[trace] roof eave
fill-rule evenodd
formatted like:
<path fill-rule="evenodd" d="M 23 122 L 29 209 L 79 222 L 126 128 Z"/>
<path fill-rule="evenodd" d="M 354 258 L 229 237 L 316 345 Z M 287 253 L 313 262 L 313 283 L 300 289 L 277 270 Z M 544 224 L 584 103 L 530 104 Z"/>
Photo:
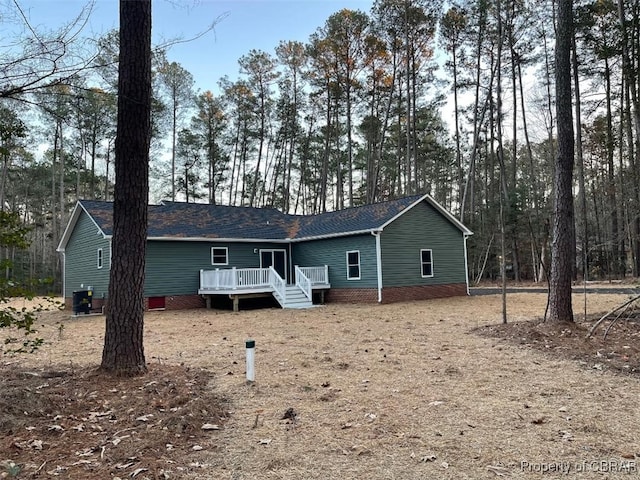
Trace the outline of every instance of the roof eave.
<path fill-rule="evenodd" d="M 326 239 L 365 234 L 369 234 L 383 230 L 377 227 L 363 230 L 342 232 L 328 234 L 315 236 L 310 236 L 291 239 L 291 243 L 297 243 L 305 241 L 319 240 Z"/>
<path fill-rule="evenodd" d="M 235 238 L 227 237 L 223 238 L 215 237 L 182 237 L 162 236 L 157 237 L 147 237 L 147 241 L 168 241 L 201 242 L 221 242 L 244 243 L 255 243 L 259 242 L 266 243 L 289 243 L 290 239 L 269 239 L 257 238 L 253 239 L 249 238 Z"/>

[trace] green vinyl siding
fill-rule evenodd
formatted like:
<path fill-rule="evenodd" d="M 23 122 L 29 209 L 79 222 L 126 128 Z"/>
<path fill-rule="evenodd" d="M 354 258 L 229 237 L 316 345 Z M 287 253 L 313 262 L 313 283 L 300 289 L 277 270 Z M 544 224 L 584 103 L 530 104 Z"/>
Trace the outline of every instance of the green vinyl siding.
<path fill-rule="evenodd" d="M 402 215 L 385 228 L 381 236 L 383 283 L 385 287 L 466 283 L 464 240 L 462 232 L 440 213 L 424 201 Z M 421 250 L 432 250 L 432 277 L 422 277 L 421 260 Z"/>
<path fill-rule="evenodd" d="M 260 268 L 260 254 L 253 251 L 263 249 L 288 249 L 288 245 L 269 243 L 225 243 L 190 241 L 155 241 L 148 241 L 147 247 L 145 289 L 144 296 L 161 296 L 197 294 L 199 287 L 199 273 L 201 269 L 208 270 L 235 268 Z M 211 247 L 228 247 L 228 265 L 222 266 L 211 265 Z"/>
<path fill-rule="evenodd" d="M 260 266 L 260 256 L 259 249 L 283 249 L 288 251 L 288 245 L 277 243 L 231 243 L 176 241 L 148 241 L 147 248 L 144 296 L 153 296 L 186 295 L 196 294 L 199 288 L 199 269 L 233 268 L 256 268 Z M 72 297 L 72 292 L 92 286 L 96 298 L 107 297 L 111 259 L 110 240 L 104 238 L 93 221 L 82 211 L 66 246 L 65 255 L 65 297 Z M 222 266 L 212 265 L 211 247 L 228 247 L 228 265 Z M 97 258 L 100 247 L 102 251 L 103 268 L 98 268 Z"/>
<path fill-rule="evenodd" d="M 260 250 L 283 250 L 291 253 L 293 257 L 290 262 L 287 254 L 287 268 L 289 275 L 295 266 L 329 266 L 330 287 L 340 289 L 350 288 L 365 289 L 378 287 L 378 271 L 376 251 L 376 237 L 368 233 L 298 242 L 239 242 L 172 240 L 152 240 L 147 243 L 145 297 L 197 294 L 199 287 L 199 273 L 200 269 L 255 268 L 260 266 Z M 406 211 L 384 228 L 380 236 L 382 260 L 383 287 L 466 283 L 464 237 L 461 231 L 426 200 Z M 74 291 L 93 286 L 95 298 L 107 297 L 111 257 L 111 240 L 105 238 L 94 222 L 82 210 L 65 246 L 65 297 L 71 297 Z M 359 278 L 348 279 L 347 252 L 359 252 Z M 212 246 L 228 250 L 228 265 L 212 265 Z M 98 268 L 98 249 L 102 249 L 103 268 Z M 430 259 L 423 260 L 421 251 L 431 251 Z M 358 268 L 352 264 L 352 272 Z"/>
<path fill-rule="evenodd" d="M 74 291 L 86 290 L 90 285 L 93 289 L 94 297 L 99 298 L 107 295 L 109 279 L 109 268 L 111 260 L 111 254 L 110 241 L 103 236 L 94 222 L 90 219 L 86 213 L 82 212 L 79 218 L 66 246 L 64 255 L 65 263 L 65 286 L 64 297 L 71 298 Z M 97 268 L 98 249 L 102 249 L 102 256 L 103 268 Z"/>
<path fill-rule="evenodd" d="M 367 234 L 295 243 L 293 247 L 293 264 L 300 266 L 329 266 L 329 280 L 332 288 L 377 288 L 377 274 L 375 240 L 374 235 Z M 347 280 L 347 251 L 360 251 L 360 280 Z"/>

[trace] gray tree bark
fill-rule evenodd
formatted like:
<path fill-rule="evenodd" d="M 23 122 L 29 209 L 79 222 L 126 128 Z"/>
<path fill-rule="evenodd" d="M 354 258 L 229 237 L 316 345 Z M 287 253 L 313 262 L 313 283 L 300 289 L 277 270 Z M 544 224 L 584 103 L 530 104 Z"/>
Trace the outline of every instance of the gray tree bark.
<path fill-rule="evenodd" d="M 555 54 L 556 66 L 555 78 L 556 82 L 557 151 L 555 163 L 555 197 L 549 301 L 549 320 L 557 322 L 573 322 L 571 286 L 575 253 L 574 230 L 574 216 L 572 186 L 574 159 L 574 139 L 572 105 L 570 53 L 573 28 L 572 15 L 572 0 L 557 0 L 557 13 L 556 46 Z"/>
<path fill-rule="evenodd" d="M 117 129 L 115 145 L 115 161 L 116 179 L 114 195 L 113 219 L 112 257 L 104 344 L 101 367 L 104 371 L 125 376 L 141 374 L 147 371 L 143 346 L 144 302 L 143 292 L 147 233 L 148 199 L 148 172 L 151 126 L 151 0 L 120 0 L 120 44 Z"/>

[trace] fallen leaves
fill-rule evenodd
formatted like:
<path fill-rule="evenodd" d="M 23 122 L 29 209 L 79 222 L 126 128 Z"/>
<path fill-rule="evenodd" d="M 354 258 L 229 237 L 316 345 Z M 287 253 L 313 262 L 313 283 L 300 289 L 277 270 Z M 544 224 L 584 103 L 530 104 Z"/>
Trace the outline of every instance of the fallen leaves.
<path fill-rule="evenodd" d="M 219 430 L 220 428 L 220 426 L 216 424 L 204 423 L 201 428 L 203 430 Z"/>
<path fill-rule="evenodd" d="M 501 477 L 505 477 L 509 472 L 510 471 L 506 468 L 498 465 L 490 465 L 486 466 L 487 470 L 493 473 L 497 476 Z"/>
<path fill-rule="evenodd" d="M 135 469 L 130 475 L 133 479 L 134 478 L 139 474 L 148 471 L 148 468 L 139 468 Z"/>
<path fill-rule="evenodd" d="M 210 376 L 207 372 L 179 367 L 153 366 L 144 378 L 120 379 L 106 376 L 89 369 L 49 378 L 45 385 L 40 374 L 25 375 L 18 371 L 6 369 L 2 374 L 4 378 L 20 378 L 10 392 L 0 392 L 3 407 L 11 394 L 11 404 L 21 404 L 21 410 L 9 410 L 4 423 L 0 423 L 0 439 L 12 437 L 11 443 L 0 443 L 0 459 L 6 459 L 17 467 L 3 466 L 0 472 L 9 473 L 13 469 L 26 476 L 45 475 L 62 478 L 115 478 L 120 477 L 146 479 L 153 468 L 155 478 L 179 478 L 179 473 L 192 469 L 184 452 L 197 452 L 208 449 L 227 414 L 222 402 L 211 393 L 208 385 Z M 165 451 L 162 457 L 163 465 L 159 465 L 157 451 Z M 24 425 L 24 417 L 30 422 Z"/>

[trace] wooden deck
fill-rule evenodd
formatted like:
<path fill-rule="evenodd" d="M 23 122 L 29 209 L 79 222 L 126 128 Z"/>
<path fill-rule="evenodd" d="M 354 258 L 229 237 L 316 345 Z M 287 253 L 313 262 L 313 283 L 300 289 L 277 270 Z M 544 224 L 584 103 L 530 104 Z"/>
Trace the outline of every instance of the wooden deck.
<path fill-rule="evenodd" d="M 200 270 L 200 287 L 197 294 L 205 297 L 207 308 L 211 308 L 212 298 L 216 296 L 228 296 L 233 302 L 233 311 L 239 311 L 239 299 L 244 298 L 252 298 L 274 296 L 283 308 L 287 308 L 287 289 L 291 287 L 277 273 L 271 266 L 270 268 L 261 268 Z M 328 277 L 328 267 L 301 267 L 295 266 L 296 285 L 311 303 L 314 291 L 321 291 L 324 300 L 324 292 L 330 288 Z"/>

